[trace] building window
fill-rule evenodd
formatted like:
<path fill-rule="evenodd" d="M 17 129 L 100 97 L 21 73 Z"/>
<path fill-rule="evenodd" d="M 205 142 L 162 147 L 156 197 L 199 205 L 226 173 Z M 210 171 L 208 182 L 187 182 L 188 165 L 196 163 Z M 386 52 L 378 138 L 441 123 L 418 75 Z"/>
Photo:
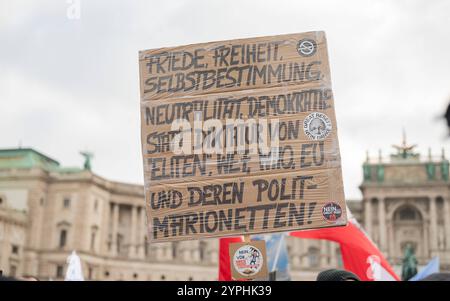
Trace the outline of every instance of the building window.
<path fill-rule="evenodd" d="M 91 231 L 91 235 L 90 248 L 91 251 L 95 251 L 96 236 L 97 232 L 97 228 L 98 227 L 94 226 Z"/>
<path fill-rule="evenodd" d="M 56 278 L 63 278 L 64 274 L 64 267 L 61 265 L 57 265 L 56 270 Z"/>
<path fill-rule="evenodd" d="M 64 248 L 66 246 L 67 238 L 67 230 L 64 229 L 60 231 L 59 242 L 59 246 L 60 248 Z"/>
<path fill-rule="evenodd" d="M 172 242 L 172 258 L 175 259 L 176 259 L 178 254 L 177 255 L 178 251 L 178 242 Z"/>
<path fill-rule="evenodd" d="M 15 245 L 12 245 L 12 254 L 19 254 L 19 246 Z"/>
<path fill-rule="evenodd" d="M 95 199 L 94 206 L 94 211 L 97 212 L 98 206 L 98 201 L 99 200 Z"/>
<path fill-rule="evenodd" d="M 409 207 L 404 207 L 406 208 L 402 208 L 397 214 L 396 219 L 403 221 L 410 221 L 419 220 L 421 219 L 420 214 L 418 211 L 413 208 Z"/>
<path fill-rule="evenodd" d="M 111 251 L 112 249 L 112 234 L 109 234 L 108 237 L 107 245 L 108 251 Z"/>
<path fill-rule="evenodd" d="M 91 242 L 90 247 L 91 251 L 94 251 L 95 245 L 95 240 L 96 234 L 94 230 L 91 234 Z"/>
<path fill-rule="evenodd" d="M 119 234 L 118 233 L 116 237 L 117 239 L 117 253 L 120 254 L 121 254 L 122 249 L 123 251 L 122 245 L 123 247 L 123 235 Z"/>
<path fill-rule="evenodd" d="M 146 257 L 149 255 L 149 249 L 147 236 L 145 236 L 144 239 L 144 253 Z"/>
<path fill-rule="evenodd" d="M 318 267 L 319 265 L 319 256 L 320 252 L 318 248 L 314 247 L 310 247 L 308 250 L 308 257 L 309 267 Z"/>
<path fill-rule="evenodd" d="M 335 251 L 337 262 L 337 266 L 338 268 L 342 268 L 343 266 L 342 256 L 341 251 L 339 246 L 338 249 L 337 247 Z"/>
<path fill-rule="evenodd" d="M 199 253 L 200 261 L 201 261 L 205 260 L 206 250 L 206 242 L 204 241 L 200 241 L 199 244 Z"/>
<path fill-rule="evenodd" d="M 68 208 L 70 208 L 70 204 L 71 202 L 70 198 L 64 198 L 63 203 L 63 207 L 67 209 Z"/>

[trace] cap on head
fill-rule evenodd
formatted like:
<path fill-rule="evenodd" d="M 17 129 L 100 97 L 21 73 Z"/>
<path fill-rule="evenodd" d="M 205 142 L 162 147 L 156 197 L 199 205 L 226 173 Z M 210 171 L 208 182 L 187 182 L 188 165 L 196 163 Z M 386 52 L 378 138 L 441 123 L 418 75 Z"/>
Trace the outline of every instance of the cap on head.
<path fill-rule="evenodd" d="M 330 270 L 326 270 L 319 273 L 316 280 L 319 281 L 360 281 L 359 277 L 352 273 L 348 271 L 344 270 L 332 269 L 328 269 Z"/>

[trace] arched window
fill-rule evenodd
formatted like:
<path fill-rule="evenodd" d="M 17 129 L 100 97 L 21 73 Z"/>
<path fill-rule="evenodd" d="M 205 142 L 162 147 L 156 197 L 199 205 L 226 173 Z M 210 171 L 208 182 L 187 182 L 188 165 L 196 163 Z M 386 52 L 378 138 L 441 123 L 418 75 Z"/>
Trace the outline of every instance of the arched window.
<path fill-rule="evenodd" d="M 59 239 L 59 248 L 64 248 L 66 246 L 67 240 L 67 231 L 66 229 L 62 229 L 60 232 Z"/>
<path fill-rule="evenodd" d="M 314 247 L 310 247 L 308 250 L 308 257 L 309 267 L 315 267 L 319 266 L 319 260 L 320 252 L 318 248 Z"/>
<path fill-rule="evenodd" d="M 394 219 L 401 221 L 412 221 L 421 220 L 421 216 L 419 211 L 416 209 L 410 206 L 406 206 L 401 208 L 400 208 L 396 211 Z"/>
<path fill-rule="evenodd" d="M 71 201 L 70 198 L 66 197 L 63 199 L 63 208 L 70 208 Z"/>
<path fill-rule="evenodd" d="M 71 224 L 66 221 L 60 221 L 56 226 L 56 231 L 55 231 L 57 234 L 55 245 L 61 249 L 66 247 L 68 244 L 68 240 L 69 232 L 71 225 Z"/>

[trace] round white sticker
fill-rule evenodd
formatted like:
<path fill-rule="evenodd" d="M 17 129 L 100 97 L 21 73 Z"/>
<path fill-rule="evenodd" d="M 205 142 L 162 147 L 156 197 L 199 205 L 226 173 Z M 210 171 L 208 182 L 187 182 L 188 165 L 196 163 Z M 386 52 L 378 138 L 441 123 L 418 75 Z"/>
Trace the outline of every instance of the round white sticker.
<path fill-rule="evenodd" d="M 263 265 L 263 257 L 262 253 L 259 249 L 254 246 L 249 245 L 245 245 L 236 250 L 233 256 L 233 264 L 236 271 L 242 275 L 247 276 L 251 276 L 257 274 L 261 269 Z"/>
<path fill-rule="evenodd" d="M 323 113 L 317 112 L 313 112 L 306 117 L 303 123 L 303 127 L 305 134 L 309 139 L 316 140 L 323 140 L 328 136 L 332 129 L 332 125 L 331 121 L 327 115 Z"/>
<path fill-rule="evenodd" d="M 297 49 L 298 53 L 302 56 L 308 57 L 311 56 L 315 53 L 317 49 L 317 45 L 315 41 L 311 39 L 302 39 L 304 40 L 300 40 L 297 45 Z"/>

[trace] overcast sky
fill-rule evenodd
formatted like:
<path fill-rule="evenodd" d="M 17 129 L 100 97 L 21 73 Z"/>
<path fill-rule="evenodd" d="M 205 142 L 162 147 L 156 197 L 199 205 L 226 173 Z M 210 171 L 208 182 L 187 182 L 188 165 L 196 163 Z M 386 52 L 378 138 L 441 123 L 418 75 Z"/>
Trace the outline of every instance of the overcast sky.
<path fill-rule="evenodd" d="M 402 128 L 406 129 L 409 142 L 420 144 L 418 149 L 425 157 L 429 146 L 437 156 L 443 146 L 450 153 L 444 122 L 434 120 L 444 112 L 450 96 L 450 0 L 421 1 L 316 1 L 245 1 L 111 1 L 80 0 L 80 19 L 71 8 L 75 0 L 32 1 L 0 0 L 0 148 L 32 147 L 61 162 L 65 166 L 82 166 L 83 160 L 78 151 L 88 149 L 94 153 L 93 170 L 98 174 L 109 179 L 134 183 L 143 183 L 140 137 L 138 50 L 219 40 L 322 30 L 326 31 L 337 117 L 346 197 L 350 199 L 362 198 L 358 188 L 362 180 L 362 166 L 367 149 L 374 158 L 380 148 L 385 156 L 393 152 L 392 144 L 401 142 Z"/>

